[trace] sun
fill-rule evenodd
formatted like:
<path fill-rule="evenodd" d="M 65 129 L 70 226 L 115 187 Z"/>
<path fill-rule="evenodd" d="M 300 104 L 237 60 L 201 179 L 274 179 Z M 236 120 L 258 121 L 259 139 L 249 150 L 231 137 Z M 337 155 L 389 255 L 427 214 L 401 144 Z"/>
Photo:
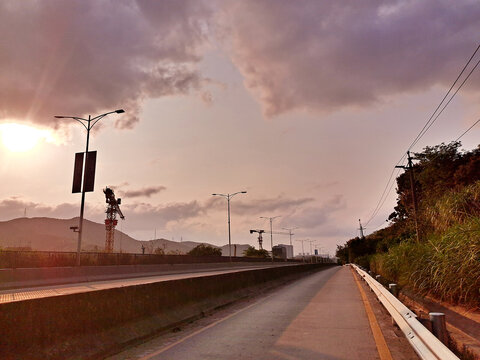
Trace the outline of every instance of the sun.
<path fill-rule="evenodd" d="M 24 124 L 8 123 L 4 124 L 0 124 L 0 129 L 2 141 L 4 146 L 9 150 L 13 152 L 25 152 L 33 149 L 42 138 L 48 138 L 49 136 L 48 131 L 39 129 Z"/>

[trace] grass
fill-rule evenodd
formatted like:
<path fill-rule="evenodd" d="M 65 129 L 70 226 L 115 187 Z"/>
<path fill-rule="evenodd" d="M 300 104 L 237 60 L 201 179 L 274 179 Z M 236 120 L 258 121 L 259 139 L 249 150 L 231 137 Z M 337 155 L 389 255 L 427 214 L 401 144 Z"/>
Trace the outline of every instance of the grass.
<path fill-rule="evenodd" d="M 387 253 L 374 255 L 370 260 L 370 268 L 375 272 L 387 278 L 397 282 L 400 286 L 408 286 L 425 295 L 431 295 L 441 300 L 456 304 L 462 304 L 480 309 L 480 181 L 470 186 L 466 187 L 460 191 L 453 191 L 445 195 L 426 211 L 432 230 L 423 242 L 418 243 L 412 239 L 391 247 Z"/>

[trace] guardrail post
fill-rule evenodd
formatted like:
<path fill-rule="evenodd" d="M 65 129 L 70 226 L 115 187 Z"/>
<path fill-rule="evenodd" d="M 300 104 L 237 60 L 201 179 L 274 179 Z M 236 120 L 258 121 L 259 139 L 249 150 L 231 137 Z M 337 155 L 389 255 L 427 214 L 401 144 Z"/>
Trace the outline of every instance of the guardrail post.
<path fill-rule="evenodd" d="M 448 345 L 448 334 L 446 329 L 445 314 L 443 313 L 436 312 L 432 312 L 428 314 L 432 325 L 432 332 L 443 344 Z"/>
<path fill-rule="evenodd" d="M 397 284 L 393 283 L 390 283 L 389 285 L 389 289 L 392 294 L 396 297 L 398 298 L 398 289 Z"/>

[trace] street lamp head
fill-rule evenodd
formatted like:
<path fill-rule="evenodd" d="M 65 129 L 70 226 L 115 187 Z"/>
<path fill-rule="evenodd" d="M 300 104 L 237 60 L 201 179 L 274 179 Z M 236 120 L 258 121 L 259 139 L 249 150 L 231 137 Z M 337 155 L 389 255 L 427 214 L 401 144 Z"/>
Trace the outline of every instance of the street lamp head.
<path fill-rule="evenodd" d="M 56 118 L 66 118 L 66 116 L 53 116 Z"/>
<path fill-rule="evenodd" d="M 241 191 L 242 195 L 243 194 L 247 193 L 247 191 Z"/>
<path fill-rule="evenodd" d="M 120 114 L 120 113 L 124 113 L 126 112 L 122 109 L 117 109 L 119 110 L 115 110 L 115 113 Z"/>
<path fill-rule="evenodd" d="M 212 196 L 215 196 L 219 194 L 213 193 Z"/>

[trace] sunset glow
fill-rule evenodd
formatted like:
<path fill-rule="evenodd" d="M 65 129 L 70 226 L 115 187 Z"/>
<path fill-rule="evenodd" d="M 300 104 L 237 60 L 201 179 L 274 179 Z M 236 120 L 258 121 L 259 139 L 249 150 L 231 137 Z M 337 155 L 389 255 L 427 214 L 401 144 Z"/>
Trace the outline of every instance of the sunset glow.
<path fill-rule="evenodd" d="M 11 123 L 1 124 L 0 127 L 1 136 L 3 145 L 9 150 L 13 152 L 25 152 L 33 149 L 41 139 L 49 139 L 51 135 L 49 131 L 40 129 L 26 125 Z"/>

